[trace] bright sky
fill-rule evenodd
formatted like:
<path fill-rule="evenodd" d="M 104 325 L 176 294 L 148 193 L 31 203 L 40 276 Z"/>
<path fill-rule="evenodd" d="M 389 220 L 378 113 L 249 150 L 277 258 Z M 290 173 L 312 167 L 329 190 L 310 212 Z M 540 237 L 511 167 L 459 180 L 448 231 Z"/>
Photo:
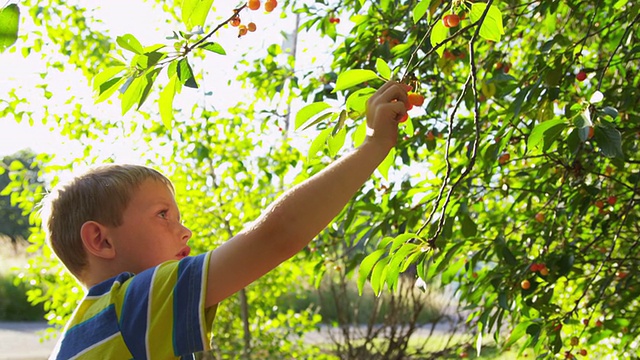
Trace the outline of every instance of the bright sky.
<path fill-rule="evenodd" d="M 227 81 L 235 78 L 237 73 L 232 69 L 249 47 L 256 49 L 250 53 L 257 57 L 264 56 L 267 46 L 278 40 L 280 31 L 291 33 L 295 26 L 295 19 L 292 15 L 282 19 L 278 12 L 267 14 L 260 11 L 242 11 L 243 22 L 255 21 L 259 30 L 238 40 L 236 28 L 223 28 L 213 40 L 222 44 L 227 53 L 227 57 L 209 53 L 204 63 L 193 66 L 206 72 L 202 93 L 185 87 L 176 99 L 175 106 L 190 109 L 199 98 L 202 102 L 204 91 L 213 91 L 214 95 L 206 98 L 207 104 L 213 105 L 218 109 L 223 109 L 237 102 L 238 97 L 249 92 L 233 81 L 228 85 Z M 14 46 L 18 51 L 0 54 L 0 99 L 8 99 L 8 90 L 18 88 L 18 94 L 35 100 L 25 109 L 39 114 L 45 103 L 51 110 L 61 114 L 70 112 L 73 105 L 64 104 L 71 94 L 76 96 L 74 101 L 83 104 L 83 110 L 88 111 L 102 119 L 120 118 L 119 100 L 114 97 L 112 103 L 94 104 L 87 81 L 80 73 L 69 68 L 62 73 L 50 68 L 45 80 L 54 96 L 48 100 L 42 96 L 43 90 L 34 86 L 43 82 L 39 74 L 47 71 L 43 54 L 33 54 L 25 59 L 19 50 L 23 44 L 20 40 Z M 92 25 L 114 37 L 131 32 L 145 45 L 157 43 L 172 43 L 164 38 L 171 35 L 171 31 L 182 29 L 167 23 L 165 14 L 153 4 L 137 1 L 113 0 L 102 2 L 79 0 L 80 5 L 88 9 L 87 16 L 103 21 Z M 0 120 L 0 156 L 28 147 L 37 152 L 53 152 L 58 154 L 58 161 L 75 158 L 85 145 L 69 141 L 49 129 L 54 125 L 52 120 L 45 126 L 37 123 L 32 126 L 25 122 L 18 124 L 11 117 Z M 96 144 L 105 158 L 111 157 L 123 162 L 141 162 L 140 153 L 133 150 L 136 146 L 136 138 L 113 137 L 100 144 Z M 319 66 L 312 58 L 324 56 L 316 49 L 328 49 L 330 45 L 318 46 L 319 38 L 311 34 L 301 33 L 299 39 L 297 63 L 302 67 Z M 217 24 L 230 15 L 236 2 L 217 1 L 207 20 L 209 25 Z M 20 34 L 26 34 L 35 28 L 26 10 L 22 8 Z M 125 115 L 125 121 L 148 121 L 132 110 Z M 156 112 L 157 103 L 148 101 L 145 105 L 150 112 Z M 46 56 L 55 56 L 55 49 L 42 50 Z M 324 67 L 329 69 L 330 61 L 325 54 Z M 295 104 L 294 109 L 300 107 L 305 104 Z"/>

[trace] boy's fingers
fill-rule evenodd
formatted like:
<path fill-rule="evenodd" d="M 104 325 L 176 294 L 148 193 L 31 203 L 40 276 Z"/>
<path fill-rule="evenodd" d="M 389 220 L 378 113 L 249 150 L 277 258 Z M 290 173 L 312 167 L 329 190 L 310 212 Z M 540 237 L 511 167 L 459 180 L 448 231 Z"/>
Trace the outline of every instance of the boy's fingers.
<path fill-rule="evenodd" d="M 402 102 L 398 101 L 396 102 L 392 102 L 383 104 L 379 106 L 378 110 L 380 113 L 382 119 L 394 120 L 397 122 L 399 122 L 407 112 L 405 105 Z"/>

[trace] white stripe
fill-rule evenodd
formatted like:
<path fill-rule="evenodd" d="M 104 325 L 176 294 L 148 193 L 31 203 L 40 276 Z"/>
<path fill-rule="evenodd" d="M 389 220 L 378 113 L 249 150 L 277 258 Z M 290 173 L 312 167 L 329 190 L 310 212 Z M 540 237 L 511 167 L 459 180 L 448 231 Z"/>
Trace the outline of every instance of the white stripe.
<path fill-rule="evenodd" d="M 118 332 L 114 334 L 97 343 L 96 343 L 89 347 L 84 349 L 84 350 L 77 354 L 73 357 L 68 360 L 78 359 L 76 358 L 78 358 L 85 353 L 102 344 L 110 340 L 115 337 L 120 336 L 120 332 Z"/>
<path fill-rule="evenodd" d="M 199 310 L 202 309 L 202 311 L 198 311 L 199 317 L 200 331 L 204 349 L 209 349 L 209 341 L 207 338 L 205 321 L 206 321 L 205 313 L 206 311 L 205 304 L 207 292 L 207 285 L 209 260 L 211 253 L 210 251 L 205 257 L 205 261 L 203 261 L 202 270 L 200 294 Z"/>

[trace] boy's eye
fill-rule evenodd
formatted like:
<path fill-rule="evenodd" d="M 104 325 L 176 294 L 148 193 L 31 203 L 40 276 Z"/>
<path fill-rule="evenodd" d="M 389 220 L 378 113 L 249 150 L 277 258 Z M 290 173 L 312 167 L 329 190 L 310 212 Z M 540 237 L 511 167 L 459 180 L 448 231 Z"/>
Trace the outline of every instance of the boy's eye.
<path fill-rule="evenodd" d="M 163 218 L 167 218 L 167 210 L 162 210 L 159 214 L 159 216 Z"/>

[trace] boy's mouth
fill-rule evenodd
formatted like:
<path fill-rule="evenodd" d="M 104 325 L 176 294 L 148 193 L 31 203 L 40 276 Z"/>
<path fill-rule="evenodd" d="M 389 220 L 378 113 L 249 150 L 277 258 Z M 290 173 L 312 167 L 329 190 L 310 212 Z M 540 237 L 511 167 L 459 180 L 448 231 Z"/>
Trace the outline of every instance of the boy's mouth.
<path fill-rule="evenodd" d="M 182 259 L 188 256 L 189 256 L 191 249 L 189 246 L 185 246 L 176 256 L 178 259 Z"/>

